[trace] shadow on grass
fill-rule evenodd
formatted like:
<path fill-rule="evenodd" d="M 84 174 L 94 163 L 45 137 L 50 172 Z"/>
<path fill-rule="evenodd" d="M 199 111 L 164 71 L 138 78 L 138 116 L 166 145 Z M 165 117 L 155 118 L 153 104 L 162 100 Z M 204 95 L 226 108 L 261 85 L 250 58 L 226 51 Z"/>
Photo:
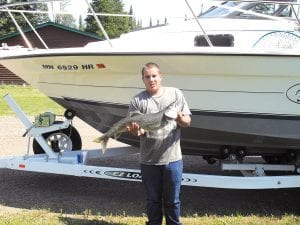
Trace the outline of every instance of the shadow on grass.
<path fill-rule="evenodd" d="M 93 220 L 84 219 L 72 218 L 60 217 L 62 218 L 59 218 L 60 221 L 67 225 L 128 225 L 124 223 L 120 223 L 110 222 L 104 221 L 100 219 L 100 220 L 95 219 Z"/>

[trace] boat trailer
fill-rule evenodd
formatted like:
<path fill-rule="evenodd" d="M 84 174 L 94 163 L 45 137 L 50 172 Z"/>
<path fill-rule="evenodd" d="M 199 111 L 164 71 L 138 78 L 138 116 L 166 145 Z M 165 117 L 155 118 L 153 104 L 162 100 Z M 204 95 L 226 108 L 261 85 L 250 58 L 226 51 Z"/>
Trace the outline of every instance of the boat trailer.
<path fill-rule="evenodd" d="M 122 147 L 109 149 L 103 154 L 100 149 L 92 150 L 84 150 L 55 152 L 47 143 L 42 134 L 62 129 L 68 128 L 72 121 L 73 116 L 66 116 L 64 122 L 58 124 L 54 123 L 48 126 L 37 126 L 35 122 L 31 122 L 26 115 L 10 95 L 6 94 L 3 98 L 12 110 L 13 110 L 24 125 L 26 129 L 24 136 L 28 136 L 29 140 L 26 154 L 22 156 L 9 156 L 0 158 L 0 168 L 3 168 L 15 170 L 78 176 L 81 177 L 88 177 L 132 181 L 141 181 L 141 175 L 140 170 L 123 168 L 107 167 L 88 165 L 88 160 L 95 158 L 114 156 L 122 154 L 133 154 L 132 148 Z M 182 185 L 202 187 L 222 188 L 233 189 L 266 189 L 289 188 L 300 188 L 300 169 L 295 165 L 284 165 L 280 164 L 276 165 L 257 163 L 232 163 L 221 162 L 221 170 L 238 171 L 242 172 L 242 176 L 231 176 L 183 173 Z M 44 154 L 30 154 L 30 138 L 34 138 L 38 142 L 45 152 Z M 292 175 L 267 176 L 264 171 L 271 171 L 288 172 Z"/>

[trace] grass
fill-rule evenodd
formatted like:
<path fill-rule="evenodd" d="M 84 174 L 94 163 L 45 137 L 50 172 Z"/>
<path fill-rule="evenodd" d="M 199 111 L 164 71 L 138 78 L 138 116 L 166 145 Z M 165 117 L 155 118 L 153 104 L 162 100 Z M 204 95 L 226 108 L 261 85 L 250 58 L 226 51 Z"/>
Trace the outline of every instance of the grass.
<path fill-rule="evenodd" d="M 116 215 L 90 215 L 87 211 L 81 214 L 72 215 L 60 213 L 53 213 L 47 210 L 24 210 L 17 213 L 10 213 L 0 216 L 0 225 L 41 225 L 39 224 L 47 225 L 138 225 L 145 224 L 146 220 L 147 220 L 145 216 L 135 217 L 124 215 L 114 216 Z M 181 222 L 185 225 L 256 225 L 296 225 L 300 224 L 300 218 L 292 215 L 285 215 L 281 217 L 274 217 L 242 216 L 238 215 L 226 216 L 221 216 L 207 215 L 205 216 L 200 216 L 182 217 Z"/>
<path fill-rule="evenodd" d="M 64 109 L 48 97 L 37 90 L 28 86 L 23 87 L 23 86 L 0 85 L 0 116 L 10 115 L 14 115 L 14 113 L 9 107 L 2 97 L 3 96 L 9 93 L 15 100 L 24 112 L 28 115 L 33 116 L 46 111 L 50 111 L 58 115 L 63 115 Z"/>
<path fill-rule="evenodd" d="M 0 212 L 0 225 L 83 225 L 138 225 L 145 224 L 146 218 L 145 216 L 127 216 L 125 212 L 124 215 L 91 215 L 89 209 L 85 212 L 73 215 L 60 213 L 54 213 L 48 210 L 40 209 L 34 209 L 32 210 L 17 210 L 14 212 Z M 234 215 L 228 216 L 206 215 L 191 215 L 193 216 L 182 217 L 181 220 L 184 225 L 261 225 L 300 225 L 300 217 L 295 215 L 273 216 L 258 216 L 254 215 L 250 216 Z M 51 111 L 57 114 L 62 114 L 65 110 L 43 94 L 37 90 L 30 87 L 1 85 L 0 88 L 0 97 L 8 93 L 12 95 L 16 101 L 28 115 L 35 115 L 47 111 Z M 0 100 L 0 116 L 13 115 L 13 113 L 2 98 Z"/>

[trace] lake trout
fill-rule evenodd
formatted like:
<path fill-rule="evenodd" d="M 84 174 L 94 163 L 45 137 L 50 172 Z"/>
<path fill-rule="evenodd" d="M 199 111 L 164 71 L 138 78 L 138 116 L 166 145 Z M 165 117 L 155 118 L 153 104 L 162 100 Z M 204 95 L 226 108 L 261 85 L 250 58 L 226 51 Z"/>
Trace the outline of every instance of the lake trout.
<path fill-rule="evenodd" d="M 107 148 L 107 144 L 110 137 L 114 137 L 116 140 L 122 133 L 127 132 L 127 126 L 134 122 L 138 124 L 139 124 L 140 128 L 144 129 L 146 131 L 152 131 L 157 130 L 167 125 L 169 119 L 175 119 L 174 116 L 167 116 L 164 114 L 171 115 L 175 115 L 173 111 L 173 113 L 167 113 L 165 112 L 170 111 L 171 106 L 175 103 L 172 103 L 164 109 L 156 113 L 146 114 L 136 114 L 122 119 L 116 123 L 105 133 L 102 136 L 95 139 L 94 142 L 99 143 L 101 143 L 102 147 L 102 152 L 104 153 L 105 152 Z M 177 117 L 177 113 L 176 111 L 176 115 Z"/>

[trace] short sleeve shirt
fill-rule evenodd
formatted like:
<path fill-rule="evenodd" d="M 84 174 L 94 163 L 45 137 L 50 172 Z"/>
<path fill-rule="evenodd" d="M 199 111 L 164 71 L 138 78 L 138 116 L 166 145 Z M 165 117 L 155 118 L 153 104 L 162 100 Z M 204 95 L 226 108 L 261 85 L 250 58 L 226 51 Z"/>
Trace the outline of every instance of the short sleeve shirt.
<path fill-rule="evenodd" d="M 162 128 L 158 130 L 152 131 L 146 131 L 145 135 L 140 137 L 140 163 L 150 165 L 165 165 L 171 162 L 177 161 L 183 158 L 182 157 L 180 142 L 180 137 L 181 133 L 180 128 L 177 124 L 175 120 L 169 120 L 167 125 Z M 134 96 L 130 103 L 129 110 L 129 114 L 133 114 L 138 113 L 146 114 L 159 112 L 175 102 L 174 106 L 176 111 L 176 112 L 181 111 L 185 115 L 191 115 L 189 108 L 185 99 L 182 93 L 179 89 L 172 87 L 162 87 L 162 91 L 160 95 L 156 96 L 149 95 L 147 91 L 141 91 L 138 95 Z"/>

